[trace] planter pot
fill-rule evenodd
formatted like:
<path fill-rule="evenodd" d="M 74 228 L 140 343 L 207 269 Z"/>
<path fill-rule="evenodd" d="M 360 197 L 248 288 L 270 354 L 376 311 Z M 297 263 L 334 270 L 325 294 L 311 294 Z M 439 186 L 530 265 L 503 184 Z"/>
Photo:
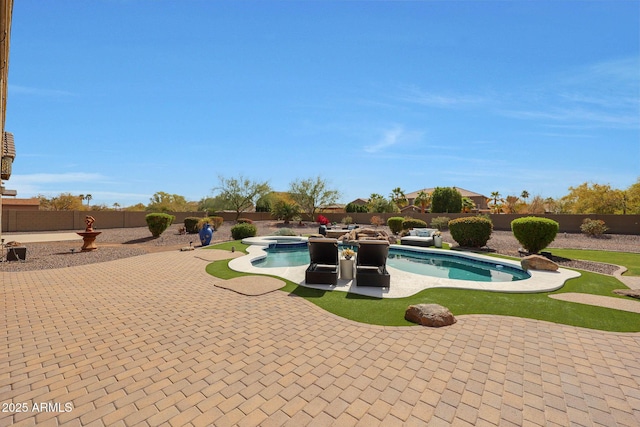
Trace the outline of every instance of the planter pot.
<path fill-rule="evenodd" d="M 434 246 L 437 248 L 442 248 L 442 237 L 440 236 L 434 236 L 433 238 L 434 242 Z"/>
<path fill-rule="evenodd" d="M 200 230 L 199 235 L 202 246 L 206 246 L 210 244 L 212 239 L 213 233 L 213 231 L 210 224 L 207 224 Z"/>

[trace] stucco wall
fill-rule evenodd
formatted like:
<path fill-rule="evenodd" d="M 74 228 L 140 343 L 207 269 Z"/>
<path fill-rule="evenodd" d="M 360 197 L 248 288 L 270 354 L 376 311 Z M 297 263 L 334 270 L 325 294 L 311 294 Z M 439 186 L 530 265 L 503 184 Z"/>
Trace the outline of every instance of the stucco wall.
<path fill-rule="evenodd" d="M 84 218 L 87 214 L 93 216 L 96 220 L 94 225 L 96 229 L 139 227 L 146 227 L 145 217 L 148 212 L 110 211 L 28 211 L 8 210 L 2 217 L 2 232 L 29 232 L 34 231 L 83 230 L 85 226 Z M 558 222 L 560 232 L 578 233 L 584 218 L 603 219 L 609 229 L 608 233 L 617 234 L 629 234 L 640 235 L 640 215 L 544 215 Z M 352 217 L 355 223 L 366 225 L 370 224 L 371 217 L 375 215 L 387 219 L 392 216 L 400 216 L 391 214 L 353 213 L 322 213 L 331 221 L 340 222 L 347 216 Z M 504 214 L 490 215 L 496 230 L 511 230 L 510 224 L 513 219 L 528 215 Z M 429 225 L 434 217 L 444 216 L 454 219 L 470 214 L 427 214 L 413 213 L 411 217 L 425 220 Z M 273 220 L 269 213 L 243 213 L 242 216 L 256 221 Z M 185 217 L 193 216 L 198 217 L 204 217 L 204 212 L 177 212 L 172 214 L 176 216 L 176 223 L 182 223 Z M 217 215 L 221 216 L 227 221 L 234 221 L 236 215 L 230 211 Z M 304 219 L 309 223 L 309 217 Z"/>

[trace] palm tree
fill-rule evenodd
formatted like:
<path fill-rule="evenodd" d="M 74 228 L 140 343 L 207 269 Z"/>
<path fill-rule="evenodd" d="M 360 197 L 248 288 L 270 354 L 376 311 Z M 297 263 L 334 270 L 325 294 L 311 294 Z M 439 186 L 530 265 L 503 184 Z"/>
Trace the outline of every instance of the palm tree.
<path fill-rule="evenodd" d="M 84 199 L 88 200 L 87 201 L 87 206 L 89 206 L 89 203 L 92 198 L 92 195 L 90 194 L 88 194 L 84 196 Z"/>
<path fill-rule="evenodd" d="M 396 187 L 396 188 L 392 190 L 391 196 L 391 200 L 400 208 L 406 206 L 408 202 L 407 201 L 406 196 L 404 192 L 400 187 Z"/>
<path fill-rule="evenodd" d="M 462 212 L 466 213 L 470 213 L 476 206 L 472 199 L 468 198 L 469 197 L 465 197 L 463 198 L 462 199 Z"/>
<path fill-rule="evenodd" d="M 116 202 L 112 204 L 114 205 L 113 206 L 115 210 L 118 210 L 120 208 L 120 204 Z"/>
<path fill-rule="evenodd" d="M 495 213 L 498 213 L 499 210 L 498 205 L 498 201 L 501 201 L 501 194 L 497 191 L 495 191 L 491 193 L 491 199 L 493 202 L 493 208 Z"/>
<path fill-rule="evenodd" d="M 494 204 L 494 205 L 498 205 L 497 204 L 501 197 L 501 194 L 497 191 L 495 191 L 491 193 L 491 197 Z"/>
<path fill-rule="evenodd" d="M 426 208 L 429 204 L 431 199 L 431 194 L 426 192 L 422 189 L 418 194 L 415 200 L 415 203 L 419 204 L 421 207 L 421 213 L 425 213 Z"/>
<path fill-rule="evenodd" d="M 530 195 L 528 191 L 527 190 L 523 190 L 520 197 L 525 200 L 525 203 L 527 203 L 527 199 L 528 199 Z"/>

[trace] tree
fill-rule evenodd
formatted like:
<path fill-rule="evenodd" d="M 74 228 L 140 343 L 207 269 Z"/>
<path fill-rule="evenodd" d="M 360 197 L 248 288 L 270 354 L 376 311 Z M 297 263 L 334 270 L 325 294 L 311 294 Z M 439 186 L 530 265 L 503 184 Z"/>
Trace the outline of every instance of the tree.
<path fill-rule="evenodd" d="M 114 204 L 113 202 L 113 207 L 115 210 L 119 210 L 120 206 L 120 204 L 116 202 Z"/>
<path fill-rule="evenodd" d="M 386 199 L 383 195 L 376 193 L 372 193 L 369 197 L 369 203 L 367 203 L 367 208 L 369 212 L 382 213 L 390 213 L 401 212 L 393 201 Z"/>
<path fill-rule="evenodd" d="M 300 208 L 297 204 L 293 202 L 289 202 L 281 199 L 275 203 L 271 212 L 275 218 L 283 220 L 285 224 L 289 224 L 291 220 L 297 218 L 300 214 Z"/>
<path fill-rule="evenodd" d="M 470 213 L 472 210 L 476 208 L 475 202 L 471 199 L 467 197 L 463 197 L 462 200 L 462 212 L 466 213 Z"/>
<path fill-rule="evenodd" d="M 498 213 L 502 211 L 502 205 L 498 203 L 504 201 L 504 200 L 500 198 L 502 197 L 500 193 L 501 192 L 495 191 L 491 193 L 491 197 L 492 198 L 487 201 L 492 203 L 491 209 L 493 213 Z"/>
<path fill-rule="evenodd" d="M 404 192 L 400 187 L 397 187 L 393 189 L 390 197 L 391 201 L 395 203 L 399 208 L 401 208 L 405 207 L 408 203 L 406 196 Z"/>
<path fill-rule="evenodd" d="M 462 198 L 461 194 L 457 189 L 449 187 L 436 187 L 431 196 L 431 213 L 460 213 L 462 210 Z"/>
<path fill-rule="evenodd" d="M 289 191 L 291 199 L 298 205 L 304 213 L 308 214 L 311 218 L 315 218 L 315 214 L 319 207 L 335 203 L 341 194 L 336 190 L 329 189 L 325 180 L 319 177 L 308 179 L 295 181 L 290 183 L 290 187 Z"/>
<path fill-rule="evenodd" d="M 399 212 L 397 205 L 392 201 L 387 199 L 383 196 L 376 193 L 372 193 L 369 199 L 368 206 L 368 212 L 379 213 L 394 213 Z"/>
<path fill-rule="evenodd" d="M 620 190 L 612 189 L 610 185 L 602 185 L 594 183 L 590 185 L 586 182 L 576 187 L 569 187 L 569 194 L 563 197 L 561 201 L 565 202 L 570 213 L 583 214 L 609 214 L 622 213 L 625 201 L 625 194 Z"/>
<path fill-rule="evenodd" d="M 544 214 L 547 210 L 545 206 L 546 202 L 539 194 L 533 197 L 531 202 L 527 208 L 527 213 L 534 214 Z M 555 202 L 552 198 L 553 203 L 549 204 L 548 208 L 555 208 Z"/>
<path fill-rule="evenodd" d="M 188 207 L 189 205 L 184 196 L 162 192 L 156 192 L 150 199 L 150 203 L 147 205 L 146 210 L 156 212 L 184 212 L 190 210 Z"/>
<path fill-rule="evenodd" d="M 200 200 L 197 205 L 197 211 L 205 211 L 210 213 L 222 210 L 226 207 L 224 205 L 224 201 L 219 198 L 221 197 L 208 197 Z"/>
<path fill-rule="evenodd" d="M 78 196 L 73 195 L 70 193 L 62 193 L 57 196 L 55 196 L 49 199 L 41 195 L 39 196 L 41 204 L 40 207 L 41 210 L 65 211 L 76 210 L 86 210 L 82 204 L 82 199 Z"/>
<path fill-rule="evenodd" d="M 91 205 L 90 204 L 91 199 L 92 201 L 92 195 L 90 194 L 88 194 L 84 196 L 84 199 L 87 200 L 87 206 Z"/>
<path fill-rule="evenodd" d="M 527 190 L 523 190 L 520 196 L 525 202 L 526 203 L 530 195 L 528 191 Z"/>
<path fill-rule="evenodd" d="M 418 194 L 414 202 L 416 204 L 420 205 L 421 207 L 421 213 L 425 213 L 426 209 L 429 205 L 431 201 L 431 194 L 422 190 L 418 193 Z"/>
<path fill-rule="evenodd" d="M 124 208 L 125 211 L 130 211 L 139 212 L 144 211 L 146 210 L 146 206 L 142 203 L 137 203 L 137 204 L 129 206 Z"/>
<path fill-rule="evenodd" d="M 345 210 L 348 213 L 358 213 L 360 212 L 364 213 L 368 212 L 368 208 L 367 205 L 362 205 L 355 203 L 351 202 L 346 205 Z"/>
<path fill-rule="evenodd" d="M 505 200 L 505 209 L 506 213 L 517 213 L 518 209 L 518 205 L 519 199 L 517 196 L 507 196 Z"/>
<path fill-rule="evenodd" d="M 219 191 L 218 197 L 224 204 L 226 208 L 230 208 L 236 212 L 236 221 L 240 216 L 241 212 L 245 211 L 252 207 L 259 198 L 264 196 L 271 191 L 269 184 L 265 182 L 252 181 L 242 176 L 235 178 L 225 178 L 220 175 L 218 187 L 214 187 L 213 191 Z"/>
<path fill-rule="evenodd" d="M 630 186 L 624 193 L 624 206 L 626 213 L 631 214 L 640 214 L 640 176 L 635 184 Z"/>

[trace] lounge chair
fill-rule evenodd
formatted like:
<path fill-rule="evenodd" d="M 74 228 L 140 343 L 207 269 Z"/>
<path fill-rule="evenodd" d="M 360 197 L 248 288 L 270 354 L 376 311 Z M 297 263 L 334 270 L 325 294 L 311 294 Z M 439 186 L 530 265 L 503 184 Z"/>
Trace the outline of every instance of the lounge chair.
<path fill-rule="evenodd" d="M 363 240 L 358 242 L 358 249 L 356 259 L 356 285 L 360 286 L 390 287 L 390 276 L 386 268 L 386 262 L 389 250 L 389 242 L 381 240 Z"/>
<path fill-rule="evenodd" d="M 309 238 L 308 243 L 310 258 L 310 264 L 305 273 L 305 282 L 311 284 L 322 284 L 337 285 L 338 277 L 338 266 L 339 262 L 338 249 L 338 243 L 337 239 L 327 238 Z"/>

